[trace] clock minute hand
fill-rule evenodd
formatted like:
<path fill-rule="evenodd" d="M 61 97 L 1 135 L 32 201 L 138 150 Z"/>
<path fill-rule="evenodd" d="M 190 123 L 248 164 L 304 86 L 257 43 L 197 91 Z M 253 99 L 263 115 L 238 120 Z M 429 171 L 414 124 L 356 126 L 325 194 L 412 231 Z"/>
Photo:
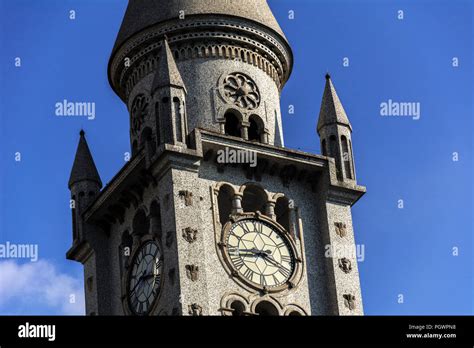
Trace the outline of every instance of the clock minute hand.
<path fill-rule="evenodd" d="M 139 278 L 137 282 L 133 288 L 130 292 L 131 293 L 133 293 L 138 286 L 142 281 L 144 278 L 145 272 L 145 270 Z"/>
<path fill-rule="evenodd" d="M 275 260 L 271 254 L 268 254 L 264 253 L 263 256 L 264 259 L 269 261 L 272 264 L 279 268 L 283 267 L 282 265 Z"/>

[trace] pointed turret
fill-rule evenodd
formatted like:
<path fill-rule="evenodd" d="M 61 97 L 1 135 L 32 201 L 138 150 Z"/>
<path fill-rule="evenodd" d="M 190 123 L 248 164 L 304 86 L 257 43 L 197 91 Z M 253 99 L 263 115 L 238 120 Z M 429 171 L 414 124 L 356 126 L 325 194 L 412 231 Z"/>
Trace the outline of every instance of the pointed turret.
<path fill-rule="evenodd" d="M 326 74 L 326 83 L 320 110 L 319 119 L 317 129 L 319 134 L 321 128 L 324 126 L 334 124 L 338 124 L 346 126 L 352 131 L 352 128 L 342 104 L 338 96 L 329 74 Z"/>
<path fill-rule="evenodd" d="M 73 240 L 76 244 L 83 240 L 86 232 L 83 223 L 82 214 L 89 205 L 94 201 L 100 192 L 102 185 L 101 180 L 85 137 L 85 132 L 81 129 L 79 143 L 76 152 L 75 158 L 71 172 L 68 186 L 71 192 L 71 198 L 70 205 L 72 210 L 73 222 Z"/>
<path fill-rule="evenodd" d="M 158 145 L 165 144 L 179 145 L 186 146 L 186 138 L 188 133 L 186 103 L 186 88 L 167 40 L 166 35 L 162 41 L 162 46 L 159 53 L 158 64 L 153 81 L 151 91 L 155 107 L 154 110 L 155 114 L 156 126 L 155 132 L 157 135 Z"/>
<path fill-rule="evenodd" d="M 162 46 L 157 70 L 156 71 L 152 86 L 152 94 L 159 88 L 164 87 L 168 87 L 183 88 L 186 93 L 185 85 L 183 81 L 170 48 L 168 42 L 167 38 L 165 37 L 162 42 Z"/>
<path fill-rule="evenodd" d="M 336 163 L 336 173 L 339 181 L 355 181 L 355 169 L 353 157 L 351 134 L 352 132 L 352 127 L 341 102 L 337 94 L 329 74 L 326 74 L 326 83 L 321 105 L 317 129 L 321 142 L 322 155 L 334 158 Z"/>
<path fill-rule="evenodd" d="M 85 137 L 85 132 L 81 129 L 79 143 L 77 148 L 75 157 L 68 184 L 70 190 L 74 184 L 83 181 L 92 181 L 97 183 L 102 188 L 102 183 L 86 140 Z"/>

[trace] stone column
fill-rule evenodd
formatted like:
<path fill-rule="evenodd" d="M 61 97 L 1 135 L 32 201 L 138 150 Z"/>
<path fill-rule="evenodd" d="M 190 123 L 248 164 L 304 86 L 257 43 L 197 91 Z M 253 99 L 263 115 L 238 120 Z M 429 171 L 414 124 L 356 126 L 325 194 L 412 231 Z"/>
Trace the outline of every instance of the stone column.
<path fill-rule="evenodd" d="M 274 201 L 268 201 L 266 205 L 266 210 L 265 215 L 266 215 L 273 220 L 277 221 L 276 220 L 276 216 L 275 211 L 276 202 Z"/>
<path fill-rule="evenodd" d="M 248 128 L 250 127 L 250 123 L 248 122 L 242 122 L 241 125 L 241 135 L 244 140 L 248 140 Z"/>
<path fill-rule="evenodd" d="M 235 194 L 233 199 L 232 202 L 232 214 L 239 214 L 243 213 L 242 202 L 243 195 L 241 194 Z"/>

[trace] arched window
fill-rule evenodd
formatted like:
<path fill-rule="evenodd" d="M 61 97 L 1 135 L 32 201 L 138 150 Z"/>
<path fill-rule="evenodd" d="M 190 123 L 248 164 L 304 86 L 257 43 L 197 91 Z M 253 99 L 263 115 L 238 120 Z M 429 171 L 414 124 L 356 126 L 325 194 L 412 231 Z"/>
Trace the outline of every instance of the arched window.
<path fill-rule="evenodd" d="M 225 119 L 225 134 L 231 136 L 237 137 L 241 137 L 240 122 L 239 118 L 232 112 L 227 112 L 224 117 Z"/>
<path fill-rule="evenodd" d="M 153 201 L 150 206 L 150 221 L 151 233 L 155 234 L 156 235 L 161 239 L 162 234 L 161 219 L 161 211 L 159 202 Z"/>
<path fill-rule="evenodd" d="M 176 140 L 179 142 L 183 142 L 183 122 L 181 112 L 181 103 L 179 98 L 175 97 L 173 99 L 174 116 L 175 118 L 176 136 Z"/>
<path fill-rule="evenodd" d="M 286 231 L 290 232 L 290 217 L 289 200 L 285 197 L 280 197 L 279 199 L 278 197 L 275 207 L 275 212 L 276 218 L 278 223 L 284 227 Z"/>
<path fill-rule="evenodd" d="M 218 201 L 219 217 L 221 225 L 223 225 L 228 222 L 229 218 L 230 215 L 232 211 L 232 207 L 233 191 L 231 187 L 227 185 L 222 185 L 219 191 L 218 197 Z"/>
<path fill-rule="evenodd" d="M 158 147 L 161 143 L 161 136 L 160 131 L 161 133 L 160 118 L 160 104 L 161 103 L 157 102 L 155 104 L 155 119 L 156 135 L 157 145 Z"/>
<path fill-rule="evenodd" d="M 261 188 L 257 186 L 253 185 L 248 185 L 244 191 L 242 203 L 242 207 L 244 212 L 257 212 L 255 211 L 265 212 L 266 208 L 267 200 L 267 195 L 265 191 Z"/>
<path fill-rule="evenodd" d="M 132 222 L 133 234 L 137 235 L 142 236 L 148 233 L 149 231 L 149 222 L 144 211 L 140 208 L 135 215 Z"/>
<path fill-rule="evenodd" d="M 260 316 L 278 316 L 279 314 L 278 310 L 271 302 L 265 301 L 261 301 L 255 308 L 255 313 L 259 315 Z"/>
<path fill-rule="evenodd" d="M 77 224 L 76 215 L 76 204 L 77 204 L 75 195 L 73 195 L 72 198 L 73 203 L 71 211 L 72 211 L 72 215 L 73 233 L 73 241 L 75 241 L 78 237 L 77 229 L 76 222 Z"/>
<path fill-rule="evenodd" d="M 349 152 L 351 155 L 352 174 L 352 179 L 355 179 L 355 169 L 354 158 L 353 153 L 352 144 L 351 140 L 348 140 L 349 146 Z"/>
<path fill-rule="evenodd" d="M 245 311 L 245 305 L 240 301 L 236 300 L 232 302 L 232 303 L 230 306 L 231 309 L 233 309 L 232 316 L 243 316 Z"/>
<path fill-rule="evenodd" d="M 250 141 L 263 142 L 264 126 L 262 121 L 258 116 L 254 115 L 250 116 L 249 121 L 250 125 L 248 131 L 248 140 Z"/>
<path fill-rule="evenodd" d="M 332 135 L 330 137 L 330 153 L 329 155 L 334 158 L 335 158 L 336 164 L 336 172 L 338 180 L 342 180 L 342 174 L 341 159 L 339 153 L 339 148 L 336 136 Z"/>
<path fill-rule="evenodd" d="M 153 145 L 153 139 L 152 132 L 151 128 L 147 127 L 142 131 L 140 138 L 140 147 L 147 147 L 152 154 L 154 153 L 155 148 Z"/>
<path fill-rule="evenodd" d="M 327 148 L 326 139 L 323 139 L 322 142 L 321 146 L 322 154 L 323 156 L 327 156 Z"/>
<path fill-rule="evenodd" d="M 342 149 L 343 153 L 343 158 L 345 174 L 346 178 L 351 179 L 353 178 L 352 174 L 351 165 L 351 156 L 352 158 L 349 148 L 348 141 L 346 137 L 347 136 L 341 136 Z"/>

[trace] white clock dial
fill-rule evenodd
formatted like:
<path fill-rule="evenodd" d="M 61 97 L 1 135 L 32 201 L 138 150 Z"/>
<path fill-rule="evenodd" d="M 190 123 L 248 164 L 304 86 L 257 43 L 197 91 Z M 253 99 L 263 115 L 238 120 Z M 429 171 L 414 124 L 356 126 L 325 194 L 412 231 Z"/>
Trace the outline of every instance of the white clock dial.
<path fill-rule="evenodd" d="M 130 310 L 137 315 L 145 315 L 149 313 L 159 293 L 161 286 L 162 266 L 161 251 L 159 245 L 153 241 L 148 241 L 142 245 L 135 255 L 131 271 L 129 275 L 128 288 L 128 298 Z"/>
<path fill-rule="evenodd" d="M 295 257 L 288 241 L 277 228 L 269 223 L 255 219 L 250 218 L 239 221 L 232 225 L 227 236 L 226 246 L 230 261 L 235 270 L 243 277 L 247 280 L 261 287 L 270 288 L 280 287 L 289 281 L 295 269 Z"/>

